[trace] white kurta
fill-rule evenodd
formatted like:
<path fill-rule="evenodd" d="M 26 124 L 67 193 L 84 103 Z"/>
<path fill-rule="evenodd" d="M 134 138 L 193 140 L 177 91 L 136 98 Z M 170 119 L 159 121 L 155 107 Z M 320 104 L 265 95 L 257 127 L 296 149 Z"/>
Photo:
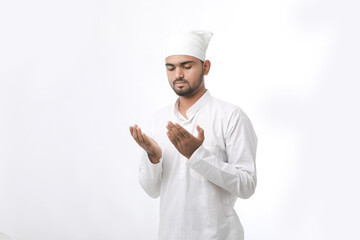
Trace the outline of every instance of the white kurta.
<path fill-rule="evenodd" d="M 152 164 L 144 151 L 140 166 L 139 180 L 142 187 L 153 198 L 160 196 L 160 209 L 159 240 L 240 240 L 244 238 L 243 228 L 233 207 L 237 197 L 248 198 L 254 193 L 256 185 L 256 168 L 255 163 L 257 138 L 249 118 L 240 108 L 212 97 L 208 91 L 186 112 L 188 119 L 184 118 L 178 111 L 178 102 L 173 106 L 167 107 L 155 114 L 151 125 L 150 136 L 159 143 L 162 150 L 162 157 L 159 164 Z M 202 146 L 197 149 L 189 159 L 180 154 L 169 140 L 166 133 L 166 125 L 168 121 L 177 122 L 196 137 L 198 133 L 196 129 L 197 124 L 204 129 L 205 139 Z"/>

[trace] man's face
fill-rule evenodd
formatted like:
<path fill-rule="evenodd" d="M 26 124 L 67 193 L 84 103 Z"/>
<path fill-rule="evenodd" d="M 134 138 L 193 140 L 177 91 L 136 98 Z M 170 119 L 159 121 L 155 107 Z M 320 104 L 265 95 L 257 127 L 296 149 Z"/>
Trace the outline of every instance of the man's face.
<path fill-rule="evenodd" d="M 197 58 L 191 56 L 183 55 L 173 55 L 175 56 L 170 56 L 166 58 L 166 63 L 167 75 L 170 85 L 178 96 L 191 96 L 199 90 L 205 88 L 204 81 L 204 72 L 203 63 Z"/>

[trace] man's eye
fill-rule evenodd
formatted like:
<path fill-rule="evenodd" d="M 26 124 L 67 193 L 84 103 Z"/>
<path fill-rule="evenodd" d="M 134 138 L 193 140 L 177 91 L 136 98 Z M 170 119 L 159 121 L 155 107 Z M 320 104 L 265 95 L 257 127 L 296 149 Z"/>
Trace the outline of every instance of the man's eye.
<path fill-rule="evenodd" d="M 172 71 L 176 68 L 167 68 L 168 71 Z"/>
<path fill-rule="evenodd" d="M 184 66 L 185 69 L 191 69 L 192 66 Z"/>

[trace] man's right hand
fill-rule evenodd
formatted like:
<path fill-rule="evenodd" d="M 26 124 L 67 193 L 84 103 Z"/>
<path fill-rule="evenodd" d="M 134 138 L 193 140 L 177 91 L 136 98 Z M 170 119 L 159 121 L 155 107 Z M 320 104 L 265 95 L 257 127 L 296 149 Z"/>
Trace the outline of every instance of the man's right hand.
<path fill-rule="evenodd" d="M 162 156 L 162 152 L 160 147 L 157 142 L 150 137 L 144 133 L 143 134 L 139 126 L 135 124 L 134 126 L 130 126 L 129 128 L 132 136 L 138 144 L 140 146 L 146 151 L 151 162 L 155 164 L 159 163 L 159 161 Z"/>

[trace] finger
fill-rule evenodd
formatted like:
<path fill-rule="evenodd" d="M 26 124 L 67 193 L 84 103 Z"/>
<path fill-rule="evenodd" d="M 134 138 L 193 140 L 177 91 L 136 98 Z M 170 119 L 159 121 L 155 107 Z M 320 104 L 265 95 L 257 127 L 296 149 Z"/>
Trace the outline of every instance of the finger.
<path fill-rule="evenodd" d="M 185 137 L 189 137 L 191 135 L 187 130 L 177 123 L 174 125 L 179 132 Z"/>
<path fill-rule="evenodd" d="M 134 125 L 130 125 L 129 128 L 131 132 L 131 133 L 136 129 L 137 125 L 135 123 Z"/>
<path fill-rule="evenodd" d="M 174 135 L 176 135 L 176 136 L 179 140 L 183 139 L 184 136 L 181 133 L 174 124 L 170 121 L 168 123 L 169 128 L 168 129 L 170 128 L 170 132 Z"/>
<path fill-rule="evenodd" d="M 181 140 L 180 136 L 182 137 L 182 135 L 177 131 L 175 126 L 171 123 L 173 122 L 169 122 L 168 127 L 167 125 L 168 130 L 168 134 L 176 144 L 177 146 L 181 146 L 182 145 L 181 143 L 182 139 Z"/>
<path fill-rule="evenodd" d="M 175 147 L 177 146 L 177 142 L 175 141 L 173 137 L 170 133 L 168 130 L 167 135 L 169 139 Z"/>
<path fill-rule="evenodd" d="M 146 134 L 142 132 L 142 136 L 144 140 L 145 144 L 150 145 L 151 143 L 151 142 L 149 138 Z"/>
<path fill-rule="evenodd" d="M 170 124 L 167 126 L 168 132 L 168 133 L 177 144 L 178 146 L 181 142 L 181 138 L 178 136 L 181 135 L 176 129 L 173 125 L 172 127 Z"/>
<path fill-rule="evenodd" d="M 197 127 L 198 134 L 197 138 L 199 138 L 202 142 L 205 138 L 204 133 L 204 131 L 198 124 Z"/>
<path fill-rule="evenodd" d="M 144 139 L 142 135 L 141 129 L 138 127 L 137 128 L 137 136 L 139 140 L 140 143 L 144 143 Z"/>
<path fill-rule="evenodd" d="M 135 126 L 137 125 L 130 125 L 129 128 L 131 134 L 132 136 L 135 129 Z"/>
<path fill-rule="evenodd" d="M 137 131 L 136 130 L 136 126 L 135 128 L 136 125 L 132 126 L 130 128 L 131 134 L 132 136 L 135 140 L 136 141 L 138 142 Z"/>
<path fill-rule="evenodd" d="M 168 131 L 168 133 L 174 141 L 175 141 L 177 145 L 181 145 L 181 140 L 178 136 L 174 131 Z"/>
<path fill-rule="evenodd" d="M 168 121 L 166 127 L 169 129 L 167 130 L 172 130 L 172 129 L 174 126 L 172 122 L 170 121 Z"/>

